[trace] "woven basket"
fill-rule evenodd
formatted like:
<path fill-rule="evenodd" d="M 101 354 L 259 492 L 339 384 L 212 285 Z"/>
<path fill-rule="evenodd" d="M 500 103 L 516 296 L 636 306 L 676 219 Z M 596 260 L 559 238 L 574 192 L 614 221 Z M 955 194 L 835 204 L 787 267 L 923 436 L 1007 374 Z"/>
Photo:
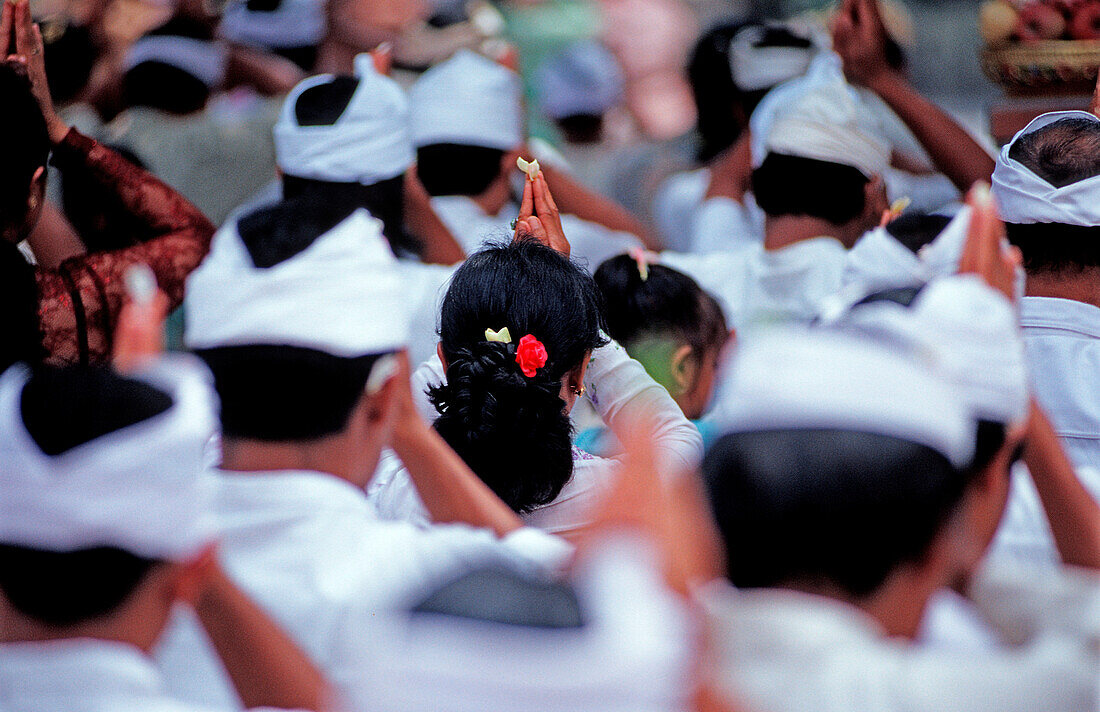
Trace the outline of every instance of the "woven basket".
<path fill-rule="evenodd" d="M 1100 66 L 1100 40 L 1048 40 L 983 49 L 981 57 L 982 68 L 987 77 L 1004 88 L 1007 93 L 1016 95 L 1049 94 L 1092 93 Z"/>

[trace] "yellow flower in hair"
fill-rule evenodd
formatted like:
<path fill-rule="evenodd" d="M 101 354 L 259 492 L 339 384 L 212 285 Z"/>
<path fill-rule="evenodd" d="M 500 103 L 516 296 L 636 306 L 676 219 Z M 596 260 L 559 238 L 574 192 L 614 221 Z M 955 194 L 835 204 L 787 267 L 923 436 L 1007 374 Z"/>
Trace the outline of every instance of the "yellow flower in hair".
<path fill-rule="evenodd" d="M 508 328 L 505 327 L 497 331 L 487 328 L 485 331 L 485 339 L 489 342 L 496 342 L 510 344 L 512 341 Z"/>

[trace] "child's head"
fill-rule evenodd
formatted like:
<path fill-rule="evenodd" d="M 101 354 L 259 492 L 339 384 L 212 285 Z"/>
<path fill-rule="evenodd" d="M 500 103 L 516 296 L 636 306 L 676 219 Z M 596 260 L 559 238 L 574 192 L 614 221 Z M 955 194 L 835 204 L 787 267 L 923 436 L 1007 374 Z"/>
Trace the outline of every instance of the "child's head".
<path fill-rule="evenodd" d="M 650 375 L 669 390 L 687 417 L 694 419 L 704 414 L 712 392 L 719 355 L 731 335 L 719 304 L 690 277 L 666 266 L 648 263 L 643 255 L 620 255 L 604 262 L 595 273 L 595 280 L 605 300 L 608 333 L 642 363 Z"/>

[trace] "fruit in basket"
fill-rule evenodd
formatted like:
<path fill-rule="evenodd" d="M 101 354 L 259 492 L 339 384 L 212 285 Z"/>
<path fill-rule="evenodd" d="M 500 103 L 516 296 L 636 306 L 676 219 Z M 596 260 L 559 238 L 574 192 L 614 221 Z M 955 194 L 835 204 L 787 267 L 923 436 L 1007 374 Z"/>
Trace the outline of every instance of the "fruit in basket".
<path fill-rule="evenodd" d="M 1068 25 L 1068 31 L 1071 38 L 1079 40 L 1095 40 L 1100 39 L 1100 2 L 1091 1 L 1081 3 L 1072 11 L 1072 15 Z"/>
<path fill-rule="evenodd" d="M 1061 38 L 1066 31 L 1067 23 L 1063 13 L 1052 5 L 1039 2 L 1035 2 L 1027 5 L 1021 9 L 1015 32 L 1023 42 L 1029 42 Z"/>
<path fill-rule="evenodd" d="M 1016 29 L 1019 14 L 1013 6 L 1003 0 L 990 0 L 981 5 L 979 17 L 981 35 L 986 43 L 991 46 L 999 45 L 1008 41 L 1013 35 Z"/>

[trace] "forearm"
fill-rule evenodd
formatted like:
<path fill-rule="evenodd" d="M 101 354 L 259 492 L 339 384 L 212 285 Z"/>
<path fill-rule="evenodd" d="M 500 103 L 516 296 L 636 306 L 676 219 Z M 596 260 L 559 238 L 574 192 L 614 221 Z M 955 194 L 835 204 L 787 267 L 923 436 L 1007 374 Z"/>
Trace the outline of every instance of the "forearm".
<path fill-rule="evenodd" d="M 868 87 L 878 95 L 902 120 L 924 148 L 938 170 L 950 179 L 964 193 L 976 182 L 990 180 L 995 165 L 992 157 L 953 119 L 935 104 L 917 93 L 901 75 L 895 72 L 883 72 L 869 83 Z"/>
<path fill-rule="evenodd" d="M 1080 481 L 1048 419 L 1039 406 L 1033 403 L 1031 428 L 1024 456 L 1051 529 L 1055 544 L 1064 563 L 1100 571 L 1100 507 Z"/>
<path fill-rule="evenodd" d="M 547 165 L 542 167 L 542 171 L 553 191 L 554 199 L 562 214 L 571 214 L 582 219 L 599 224 L 611 230 L 633 234 L 641 240 L 647 249 L 656 250 L 660 249 L 660 242 L 648 229 L 644 224 L 624 208 L 613 201 L 588 189 L 567 173 Z"/>
<path fill-rule="evenodd" d="M 522 520 L 473 473 L 465 463 L 428 424 L 418 417 L 406 417 L 395 426 L 392 447 L 405 466 L 432 521 L 439 523 L 465 523 L 474 527 L 490 529 L 500 537 L 523 527 Z"/>
<path fill-rule="evenodd" d="M 219 569 L 208 587 L 196 604 L 195 611 L 220 658 L 246 708 L 267 707 L 321 711 L 328 708 L 329 690 L 324 678 L 311 661 L 279 627 Z"/>
<path fill-rule="evenodd" d="M 73 227 L 57 207 L 47 200 L 43 207 L 40 219 L 27 237 L 27 242 L 39 266 L 48 269 L 55 269 L 68 259 L 85 253 L 86 248 Z"/>

